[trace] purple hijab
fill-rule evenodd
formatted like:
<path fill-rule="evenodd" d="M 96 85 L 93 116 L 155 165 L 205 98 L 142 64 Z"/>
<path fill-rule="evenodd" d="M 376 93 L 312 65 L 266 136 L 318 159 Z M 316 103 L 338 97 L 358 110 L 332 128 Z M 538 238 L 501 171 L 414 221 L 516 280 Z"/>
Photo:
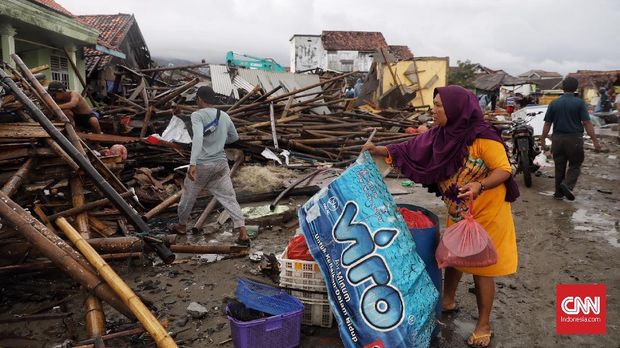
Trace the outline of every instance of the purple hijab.
<path fill-rule="evenodd" d="M 505 145 L 497 129 L 485 121 L 477 99 L 473 93 L 463 87 L 453 85 L 435 89 L 434 96 L 439 92 L 448 121 L 445 126 L 436 126 L 419 136 L 406 142 L 387 146 L 395 167 L 400 168 L 401 172 L 413 181 L 430 187 L 433 192 L 438 192 L 437 183 L 449 178 L 462 168 L 465 159 L 468 155 L 468 146 L 472 145 L 476 138 L 495 140 Z M 505 183 L 507 189 L 505 201 L 514 202 L 520 195 L 517 185 L 512 176 Z"/>

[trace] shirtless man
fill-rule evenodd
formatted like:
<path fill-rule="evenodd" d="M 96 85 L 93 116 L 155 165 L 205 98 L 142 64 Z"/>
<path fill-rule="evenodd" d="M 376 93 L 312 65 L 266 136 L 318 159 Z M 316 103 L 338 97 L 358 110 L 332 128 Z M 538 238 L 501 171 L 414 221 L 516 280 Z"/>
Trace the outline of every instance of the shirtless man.
<path fill-rule="evenodd" d="M 96 134 L 102 134 L 98 119 L 98 115 L 87 103 L 85 99 L 78 93 L 74 91 L 67 91 L 65 87 L 61 82 L 53 81 L 48 85 L 48 92 L 56 102 L 65 115 L 75 124 L 82 127 L 90 126 Z"/>

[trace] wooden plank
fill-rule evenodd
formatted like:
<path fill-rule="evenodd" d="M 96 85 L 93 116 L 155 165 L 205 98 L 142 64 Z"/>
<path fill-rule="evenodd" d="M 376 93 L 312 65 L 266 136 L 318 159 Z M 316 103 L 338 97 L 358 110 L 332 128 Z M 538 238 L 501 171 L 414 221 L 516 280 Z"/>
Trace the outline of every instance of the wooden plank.
<path fill-rule="evenodd" d="M 106 143 L 127 143 L 140 141 L 140 138 L 136 137 L 122 136 L 117 135 L 103 134 L 85 133 L 79 132 L 78 134 L 81 139 L 95 142 Z"/>
<path fill-rule="evenodd" d="M 34 126 L 28 124 L 18 123 L 12 123 L 10 124 L 0 124 L 0 138 L 11 138 L 15 139 L 32 138 L 48 138 L 49 134 L 40 126 L 38 124 Z M 63 129 L 58 126 L 58 128 Z"/>

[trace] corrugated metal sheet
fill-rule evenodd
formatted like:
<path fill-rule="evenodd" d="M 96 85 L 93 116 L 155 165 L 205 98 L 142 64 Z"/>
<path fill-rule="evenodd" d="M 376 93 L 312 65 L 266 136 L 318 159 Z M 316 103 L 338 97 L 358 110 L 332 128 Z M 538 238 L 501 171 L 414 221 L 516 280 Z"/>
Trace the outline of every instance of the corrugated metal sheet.
<path fill-rule="evenodd" d="M 228 67 L 224 65 L 209 65 L 210 72 L 211 76 L 212 88 L 216 93 L 228 96 L 232 93 L 236 99 L 239 99 L 239 95 L 237 89 L 233 85 L 228 71 Z"/>
<path fill-rule="evenodd" d="M 255 87 L 243 78 L 238 75 L 234 77 L 233 82 L 234 87 L 238 89 L 242 89 L 250 93 L 253 89 Z"/>
<path fill-rule="evenodd" d="M 242 89 L 249 92 L 258 84 L 264 91 L 268 92 L 279 86 L 283 87 L 272 96 L 279 96 L 320 82 L 318 75 L 268 72 L 260 70 L 250 69 L 237 69 L 238 74 L 232 80 L 227 66 L 221 65 L 209 65 L 212 86 L 215 92 L 227 96 L 233 94 L 235 98 L 239 99 L 238 89 Z M 323 114 L 331 113 L 327 107 L 322 106 L 311 109 L 316 113 Z M 322 91 L 321 87 L 315 87 L 303 93 L 306 94 L 313 92 L 319 93 Z M 306 96 L 295 99 L 295 103 L 315 98 L 312 96 Z"/>
<path fill-rule="evenodd" d="M 274 94 L 274 96 L 279 96 L 307 86 L 319 83 L 320 81 L 317 75 L 304 74 L 284 73 L 269 72 L 251 69 L 239 69 L 238 72 L 241 77 L 252 85 L 256 85 L 259 84 L 267 93 L 279 86 L 283 87 Z M 330 113 L 330 110 L 325 106 L 313 108 L 312 110 L 317 113 L 324 114 Z M 304 95 L 313 92 L 318 93 L 322 91 L 321 87 L 315 87 L 303 93 Z M 315 98 L 312 96 L 306 96 L 304 97 L 296 98 L 294 102 L 300 102 Z"/>

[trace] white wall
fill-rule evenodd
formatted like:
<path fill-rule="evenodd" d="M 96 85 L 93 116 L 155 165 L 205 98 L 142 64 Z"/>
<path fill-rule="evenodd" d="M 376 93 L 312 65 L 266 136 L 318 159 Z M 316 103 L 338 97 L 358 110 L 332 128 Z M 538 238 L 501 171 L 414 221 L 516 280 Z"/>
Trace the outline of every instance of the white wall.
<path fill-rule="evenodd" d="M 527 96 L 534 92 L 532 85 L 528 84 L 523 84 L 525 85 L 509 86 L 501 86 L 500 91 L 504 89 L 508 91 L 512 91 L 515 93 L 520 93 L 525 96 Z M 502 95 L 500 95 L 500 100 L 502 97 Z"/>
<path fill-rule="evenodd" d="M 369 52 L 347 51 L 327 51 L 327 68 L 331 70 L 342 71 L 360 71 L 365 72 L 369 71 L 371 65 L 373 61 L 373 53 Z M 352 69 L 347 69 L 347 67 L 343 65 L 343 61 L 352 61 L 353 65 Z"/>
<path fill-rule="evenodd" d="M 341 63 L 344 61 L 353 61 L 353 66 L 351 70 L 368 72 L 373 61 L 374 52 L 342 51 L 328 51 L 324 50 L 320 36 L 310 35 L 295 35 L 290 41 L 290 66 L 291 72 L 299 71 L 316 68 L 326 69 L 338 71 L 344 71 L 348 68 Z"/>
<path fill-rule="evenodd" d="M 296 35 L 291 39 L 290 62 L 290 68 L 292 72 L 315 68 L 319 67 L 325 69 L 327 65 L 325 54 L 322 45 L 321 36 L 306 36 Z"/>
<path fill-rule="evenodd" d="M 373 61 L 375 52 L 359 52 L 359 57 L 356 66 L 356 70 L 364 72 L 368 72 L 369 71 Z"/>

